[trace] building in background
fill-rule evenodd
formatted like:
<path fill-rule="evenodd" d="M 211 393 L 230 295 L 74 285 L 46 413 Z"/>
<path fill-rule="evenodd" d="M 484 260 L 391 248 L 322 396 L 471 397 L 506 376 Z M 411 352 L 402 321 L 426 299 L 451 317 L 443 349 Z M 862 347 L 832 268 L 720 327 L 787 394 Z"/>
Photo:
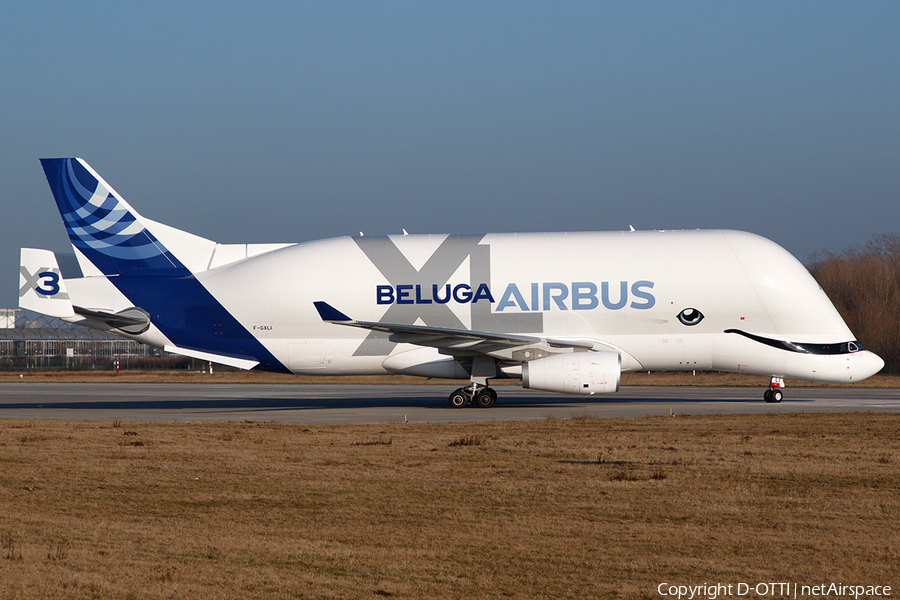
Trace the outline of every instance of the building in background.
<path fill-rule="evenodd" d="M 113 334 L 70 324 L 58 319 L 19 309 L 0 309 L 0 370 L 57 369 L 111 369 L 117 359 L 123 367 L 138 368 L 178 368 L 171 359 L 159 360 L 170 355 L 135 341 L 126 340 Z"/>
<path fill-rule="evenodd" d="M 0 309 L 0 329 L 11 329 L 15 328 L 18 314 L 22 311 L 19 309 Z"/>

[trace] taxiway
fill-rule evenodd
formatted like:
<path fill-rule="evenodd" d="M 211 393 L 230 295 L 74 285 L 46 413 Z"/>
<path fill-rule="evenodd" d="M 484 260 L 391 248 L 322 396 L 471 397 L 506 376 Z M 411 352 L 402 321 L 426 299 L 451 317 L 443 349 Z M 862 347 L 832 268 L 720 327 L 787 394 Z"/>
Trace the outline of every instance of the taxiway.
<path fill-rule="evenodd" d="M 451 387 L 430 385 L 404 385 L 162 384 L 0 383 L 0 419 L 40 419 L 176 421 L 238 420 L 314 423 L 451 422 L 528 420 L 552 417 L 564 419 L 582 415 L 602 418 L 681 415 L 822 412 L 879 412 L 900 413 L 900 393 L 896 389 L 835 387 L 787 388 L 785 401 L 779 404 L 765 404 L 760 388 L 624 386 L 617 394 L 586 398 L 557 395 L 504 386 L 496 388 L 501 399 L 491 410 L 472 407 L 452 410 L 446 401 Z"/>

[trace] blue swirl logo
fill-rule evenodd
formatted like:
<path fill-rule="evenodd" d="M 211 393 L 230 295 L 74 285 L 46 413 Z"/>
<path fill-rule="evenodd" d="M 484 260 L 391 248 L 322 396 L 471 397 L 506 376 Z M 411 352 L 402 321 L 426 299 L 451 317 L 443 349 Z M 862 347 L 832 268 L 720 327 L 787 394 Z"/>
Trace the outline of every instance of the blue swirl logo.
<path fill-rule="evenodd" d="M 83 250 L 92 250 L 115 259 L 135 261 L 145 261 L 164 256 L 168 251 L 104 185 L 75 159 L 65 159 L 55 194 L 68 235 L 74 246 Z"/>

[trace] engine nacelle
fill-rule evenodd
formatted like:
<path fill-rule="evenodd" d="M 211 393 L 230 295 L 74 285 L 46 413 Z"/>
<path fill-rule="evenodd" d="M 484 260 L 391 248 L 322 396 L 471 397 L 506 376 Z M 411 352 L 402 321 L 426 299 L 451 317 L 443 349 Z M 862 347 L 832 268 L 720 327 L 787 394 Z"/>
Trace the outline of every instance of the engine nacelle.
<path fill-rule="evenodd" d="M 598 393 L 612 393 L 619 390 L 621 371 L 621 356 L 614 352 L 577 352 L 554 355 L 524 363 L 522 367 L 522 380 L 524 388 L 568 394 L 591 395 Z"/>

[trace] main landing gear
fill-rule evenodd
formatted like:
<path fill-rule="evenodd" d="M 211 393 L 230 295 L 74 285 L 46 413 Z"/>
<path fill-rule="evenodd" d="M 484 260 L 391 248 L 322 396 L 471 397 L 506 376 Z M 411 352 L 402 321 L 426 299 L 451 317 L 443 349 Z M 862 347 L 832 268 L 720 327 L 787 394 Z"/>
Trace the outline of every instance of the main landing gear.
<path fill-rule="evenodd" d="M 492 407 L 497 399 L 497 394 L 488 384 L 489 379 L 497 377 L 498 372 L 496 359 L 485 355 L 478 355 L 473 358 L 470 374 L 470 386 L 458 388 L 449 397 L 449 403 L 452 408 L 462 408 L 473 402 L 479 407 L 484 408 Z"/>
<path fill-rule="evenodd" d="M 497 395 L 494 389 L 473 383 L 471 386 L 459 388 L 449 395 L 449 403 L 452 408 L 462 408 L 471 403 L 475 403 L 478 407 L 485 408 L 493 407 L 497 399 Z"/>
<path fill-rule="evenodd" d="M 783 394 L 784 382 L 783 378 L 777 377 L 772 377 L 770 383 L 770 387 L 765 391 L 764 398 L 767 403 L 780 403 L 783 399 Z"/>

